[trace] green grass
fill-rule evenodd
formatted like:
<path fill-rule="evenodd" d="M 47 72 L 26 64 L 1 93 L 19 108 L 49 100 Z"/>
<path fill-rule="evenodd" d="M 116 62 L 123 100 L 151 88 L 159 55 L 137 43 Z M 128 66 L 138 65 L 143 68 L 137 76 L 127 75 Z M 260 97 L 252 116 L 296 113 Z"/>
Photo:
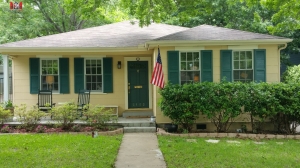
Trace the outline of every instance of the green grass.
<path fill-rule="evenodd" d="M 110 167 L 114 167 L 114 163 L 122 140 L 122 135 L 110 136 L 98 136 L 97 138 L 93 138 L 90 136 L 79 134 L 26 134 L 22 134 L 18 135 L 0 135 L 0 168 L 10 167 L 8 168 L 21 167 L 23 168 L 28 167 L 32 168 L 37 167 L 41 168 L 44 167 L 99 167 L 103 168 Z"/>
<path fill-rule="evenodd" d="M 255 144 L 253 140 L 229 139 L 218 139 L 221 141 L 216 144 L 206 142 L 207 138 L 190 138 L 166 136 L 159 136 L 159 146 L 163 154 L 168 167 L 169 168 L 200 168 L 207 167 L 220 168 L 218 167 L 227 168 L 227 167 L 234 168 L 279 168 L 300 167 L 300 141 L 294 140 L 261 140 L 266 144 Z M 241 142 L 240 144 L 227 143 L 226 140 L 233 140 Z M 197 142 L 187 142 L 187 139 L 195 139 Z M 283 142 L 283 144 L 278 144 L 278 142 Z"/>

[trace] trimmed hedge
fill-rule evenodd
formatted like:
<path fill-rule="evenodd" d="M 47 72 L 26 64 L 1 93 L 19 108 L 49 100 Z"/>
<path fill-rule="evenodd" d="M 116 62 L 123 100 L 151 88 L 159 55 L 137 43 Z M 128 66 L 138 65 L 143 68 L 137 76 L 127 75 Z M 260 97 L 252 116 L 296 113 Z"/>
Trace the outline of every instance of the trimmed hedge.
<path fill-rule="evenodd" d="M 216 127 L 217 132 L 227 132 L 232 122 L 242 113 L 249 113 L 251 117 L 252 132 L 259 133 L 263 131 L 262 123 L 266 122 L 267 119 L 273 123 L 275 131 L 279 133 L 284 133 L 288 134 L 295 133 L 296 126 L 298 126 L 300 122 L 300 114 L 299 110 L 300 104 L 300 84 L 292 83 L 287 84 L 283 83 L 254 83 L 224 82 L 224 81 L 219 83 L 208 82 L 179 85 L 167 84 L 164 89 L 160 90 L 161 97 L 160 106 L 164 115 L 169 117 L 174 123 L 179 125 L 184 129 L 191 131 L 192 126 L 201 113 L 207 117 Z"/>

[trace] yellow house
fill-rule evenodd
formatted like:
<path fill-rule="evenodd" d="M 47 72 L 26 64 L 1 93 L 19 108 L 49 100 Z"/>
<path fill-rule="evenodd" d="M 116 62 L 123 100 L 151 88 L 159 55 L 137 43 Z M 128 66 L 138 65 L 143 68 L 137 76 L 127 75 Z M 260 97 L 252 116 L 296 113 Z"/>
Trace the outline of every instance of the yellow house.
<path fill-rule="evenodd" d="M 64 102 L 72 100 L 76 101 L 78 89 L 86 89 L 91 90 L 90 103 L 94 105 L 114 105 L 119 107 L 119 116 L 128 111 L 139 113 L 145 111 L 149 112 L 156 117 L 156 123 L 166 123 L 171 121 L 164 117 L 158 105 L 159 98 L 158 87 L 150 84 L 151 76 L 157 58 L 159 45 L 165 81 L 169 81 L 175 84 L 181 84 L 193 81 L 205 81 L 218 82 L 224 77 L 230 81 L 255 81 L 280 82 L 280 50 L 284 49 L 291 39 L 206 25 L 202 25 L 192 28 L 188 28 L 163 24 L 151 24 L 150 26 L 141 28 L 136 24 L 126 21 L 107 25 L 20 41 L 0 45 L 0 52 L 3 56 L 4 70 L 8 67 L 8 58 L 12 58 L 13 88 L 13 103 L 18 104 L 24 103 L 34 106 L 37 102 L 37 94 L 39 89 L 53 89 L 53 102 Z M 8 89 L 4 97 L 8 97 Z M 4 72 L 4 78 L 8 76 Z"/>

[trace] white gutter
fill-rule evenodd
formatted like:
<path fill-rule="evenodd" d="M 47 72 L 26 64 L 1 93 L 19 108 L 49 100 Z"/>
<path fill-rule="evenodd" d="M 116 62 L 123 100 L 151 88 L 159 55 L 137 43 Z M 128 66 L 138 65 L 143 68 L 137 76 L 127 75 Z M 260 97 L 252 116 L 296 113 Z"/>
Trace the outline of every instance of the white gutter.
<path fill-rule="evenodd" d="M 160 46 L 197 46 L 220 45 L 249 45 L 271 44 L 281 44 L 290 42 L 294 39 L 263 39 L 265 40 L 259 39 L 261 40 L 210 40 L 192 41 L 182 40 L 174 41 L 170 40 L 154 41 L 150 41 L 145 43 L 148 44 L 151 49 L 156 47 L 159 43 Z"/>
<path fill-rule="evenodd" d="M 9 53 L 9 54 L 16 53 L 29 53 L 33 52 L 48 53 L 62 53 L 81 52 L 87 53 L 98 52 L 119 52 L 138 51 L 147 51 L 147 48 L 139 46 L 135 47 L 130 47 L 124 48 L 126 47 L 120 48 L 114 48 L 110 47 L 106 48 L 94 47 L 86 47 L 82 48 L 78 47 L 65 47 L 67 48 L 61 47 L 0 47 L 0 53 L 4 53 L 2 54 Z"/>
<path fill-rule="evenodd" d="M 279 81 L 280 83 L 281 80 L 280 68 L 281 64 L 280 56 L 281 54 L 280 55 L 281 51 L 281 50 L 285 49 L 287 47 L 287 43 L 285 43 L 283 47 L 279 47 L 278 52 L 279 55 L 278 60 L 279 69 L 278 67 Z"/>

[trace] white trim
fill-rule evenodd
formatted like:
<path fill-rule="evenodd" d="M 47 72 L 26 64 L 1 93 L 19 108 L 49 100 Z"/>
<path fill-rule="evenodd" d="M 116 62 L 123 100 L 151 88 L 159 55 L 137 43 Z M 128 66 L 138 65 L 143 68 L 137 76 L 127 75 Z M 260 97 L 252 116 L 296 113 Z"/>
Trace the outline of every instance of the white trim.
<path fill-rule="evenodd" d="M 138 57 L 124 57 L 124 71 L 125 91 L 125 110 L 128 110 L 128 66 L 127 68 L 128 61 L 136 61 L 136 58 Z M 148 87 L 149 93 L 149 109 L 153 108 L 152 107 L 152 85 L 150 84 L 151 78 L 151 73 L 152 66 L 151 61 L 151 57 L 139 57 L 140 61 L 148 61 L 148 75 L 149 89 Z"/>
<path fill-rule="evenodd" d="M 97 56 L 93 55 L 81 55 L 80 57 L 88 59 L 97 59 L 106 57 L 106 55 L 101 55 Z"/>
<path fill-rule="evenodd" d="M 36 55 L 36 58 L 47 59 L 60 58 L 62 58 L 62 55 Z"/>
<path fill-rule="evenodd" d="M 9 90 L 10 92 L 9 85 L 9 59 L 8 55 L 2 55 L 3 63 L 3 80 L 4 78 L 3 82 L 4 88 L 3 87 L 4 91 L 3 89 L 4 94 L 4 98 L 3 96 L 4 102 L 5 102 L 9 100 Z"/>
<path fill-rule="evenodd" d="M 204 46 L 199 47 L 201 46 L 197 47 L 184 47 L 180 46 L 182 47 L 175 46 L 175 50 L 181 51 L 184 52 L 193 52 L 203 50 L 205 49 Z"/>
<path fill-rule="evenodd" d="M 85 57 L 84 60 L 84 80 L 83 78 L 84 82 L 84 88 L 87 89 L 86 82 L 86 60 L 101 60 L 101 74 L 92 74 L 95 75 L 101 75 L 102 84 L 101 91 L 99 90 L 91 90 L 90 94 L 91 92 L 92 94 L 92 92 L 100 94 L 103 93 L 104 85 L 105 83 L 103 79 L 103 57 Z M 90 75 L 92 75 L 91 73 Z"/>
<path fill-rule="evenodd" d="M 50 58 L 48 57 L 46 58 L 40 58 L 39 63 L 40 61 L 40 65 L 39 69 L 40 73 L 39 72 L 40 79 L 39 84 L 40 82 L 39 86 L 40 88 L 44 88 L 42 86 L 42 80 L 41 82 L 42 78 L 41 79 L 42 75 L 42 67 L 43 69 L 42 65 L 42 61 L 45 60 L 56 60 L 58 63 L 57 67 L 58 69 L 57 73 L 58 79 L 58 90 L 54 90 L 53 93 L 60 93 L 60 80 L 59 65 L 60 65 L 59 58 L 55 57 Z M 51 74 L 54 75 L 56 74 Z"/>
<path fill-rule="evenodd" d="M 258 49 L 258 45 L 249 45 L 245 46 L 228 46 L 228 49 L 235 50 L 246 50 L 253 49 L 251 50 L 255 49 Z"/>

